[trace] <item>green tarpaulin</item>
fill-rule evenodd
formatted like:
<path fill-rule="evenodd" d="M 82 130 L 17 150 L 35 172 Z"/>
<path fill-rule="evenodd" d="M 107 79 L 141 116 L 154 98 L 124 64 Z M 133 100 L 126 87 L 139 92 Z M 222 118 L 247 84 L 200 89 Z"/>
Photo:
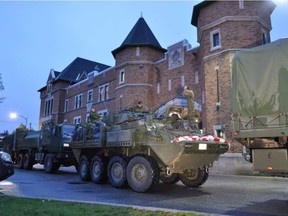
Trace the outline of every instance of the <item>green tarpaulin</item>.
<path fill-rule="evenodd" d="M 288 113 L 288 38 L 284 39 L 280 39 L 274 42 L 253 48 L 236 52 L 232 62 L 232 113 L 240 113 L 244 116 L 257 116 L 273 114 Z"/>

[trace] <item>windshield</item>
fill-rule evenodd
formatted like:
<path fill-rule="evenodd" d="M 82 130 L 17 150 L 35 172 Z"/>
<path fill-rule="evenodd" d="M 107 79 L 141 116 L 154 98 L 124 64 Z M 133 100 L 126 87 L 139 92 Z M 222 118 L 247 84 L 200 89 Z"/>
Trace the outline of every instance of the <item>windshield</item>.
<path fill-rule="evenodd" d="M 75 130 L 75 126 L 73 125 L 63 125 L 63 130 L 62 128 L 63 134 L 63 140 L 67 142 L 68 142 L 72 141 L 72 137 L 73 133 Z"/>

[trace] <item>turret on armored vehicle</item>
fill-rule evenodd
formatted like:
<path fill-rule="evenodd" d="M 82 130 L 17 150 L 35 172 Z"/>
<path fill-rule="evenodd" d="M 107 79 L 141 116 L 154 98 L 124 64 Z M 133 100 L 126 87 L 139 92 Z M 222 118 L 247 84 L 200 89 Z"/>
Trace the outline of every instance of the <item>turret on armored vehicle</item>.
<path fill-rule="evenodd" d="M 96 183 L 104 183 L 108 178 L 111 185 L 118 188 L 122 188 L 128 184 L 135 192 L 144 192 L 156 189 L 157 185 L 160 179 L 163 183 L 172 184 L 180 181 L 188 187 L 198 187 L 206 182 L 209 174 L 209 169 L 218 158 L 220 154 L 225 153 L 229 147 L 228 143 L 224 140 L 217 137 L 205 136 L 199 133 L 197 123 L 189 120 L 186 107 L 174 106 L 168 108 L 166 114 L 158 117 L 155 113 L 138 113 L 130 111 L 125 111 L 107 116 L 93 126 L 89 127 L 81 126 L 75 130 L 74 138 L 71 144 L 74 154 L 79 163 L 79 174 L 82 180 L 91 180 Z"/>
<path fill-rule="evenodd" d="M 52 125 L 43 127 L 40 131 L 25 131 L 17 130 L 14 134 L 7 136 L 3 139 L 4 150 L 10 153 L 14 162 L 20 169 L 24 169 L 28 170 L 32 169 L 33 165 L 37 163 L 44 165 L 45 172 L 49 173 L 53 173 L 57 171 L 61 165 L 66 166 L 78 165 L 70 147 L 70 143 L 72 139 L 72 133 L 75 129 L 75 125 L 63 124 L 58 125 Z"/>

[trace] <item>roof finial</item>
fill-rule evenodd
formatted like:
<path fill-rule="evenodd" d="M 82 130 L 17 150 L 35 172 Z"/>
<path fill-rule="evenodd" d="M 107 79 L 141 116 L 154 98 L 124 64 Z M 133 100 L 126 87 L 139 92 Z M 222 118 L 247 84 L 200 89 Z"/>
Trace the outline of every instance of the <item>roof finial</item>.
<path fill-rule="evenodd" d="M 143 12 L 141 10 L 141 18 L 143 18 Z"/>

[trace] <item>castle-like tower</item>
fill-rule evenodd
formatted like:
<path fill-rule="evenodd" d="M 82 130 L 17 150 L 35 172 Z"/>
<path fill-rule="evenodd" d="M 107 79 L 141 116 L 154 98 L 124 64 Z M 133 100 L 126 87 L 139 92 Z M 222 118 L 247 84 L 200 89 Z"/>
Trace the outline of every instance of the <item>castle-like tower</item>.
<path fill-rule="evenodd" d="M 202 95 L 201 94 L 202 108 L 202 118 L 203 126 L 208 134 L 215 133 L 219 136 L 231 137 L 231 121 L 230 117 L 231 97 L 231 63 L 234 53 L 239 49 L 255 47 L 270 42 L 271 21 L 270 17 L 276 5 L 271 1 L 248 1 L 240 0 L 238 1 L 204 1 L 194 7 L 192 19 L 191 23 L 197 28 L 197 37 L 200 44 L 200 48 L 198 52 L 198 56 L 201 60 L 201 66 L 200 70 Z"/>

